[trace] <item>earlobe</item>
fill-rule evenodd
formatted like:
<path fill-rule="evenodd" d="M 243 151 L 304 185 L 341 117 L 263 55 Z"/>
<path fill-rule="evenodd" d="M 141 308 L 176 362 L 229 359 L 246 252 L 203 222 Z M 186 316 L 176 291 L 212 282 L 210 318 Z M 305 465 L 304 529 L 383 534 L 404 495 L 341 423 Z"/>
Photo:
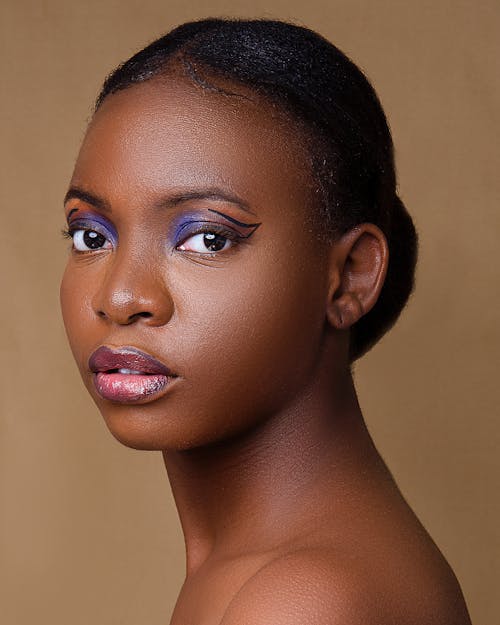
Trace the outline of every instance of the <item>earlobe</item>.
<path fill-rule="evenodd" d="M 365 313 L 362 304 L 356 296 L 352 294 L 346 293 L 332 301 L 331 302 L 327 314 L 329 320 L 332 326 L 339 330 L 347 330 Z"/>
<path fill-rule="evenodd" d="M 359 319 L 373 308 L 380 294 L 386 276 L 389 257 L 389 252 L 386 237 L 378 227 L 371 223 L 359 224 L 332 244 L 331 253 L 330 276 L 330 283 L 327 306 L 327 317 L 331 325 L 338 330 L 346 330 L 353 326 Z"/>

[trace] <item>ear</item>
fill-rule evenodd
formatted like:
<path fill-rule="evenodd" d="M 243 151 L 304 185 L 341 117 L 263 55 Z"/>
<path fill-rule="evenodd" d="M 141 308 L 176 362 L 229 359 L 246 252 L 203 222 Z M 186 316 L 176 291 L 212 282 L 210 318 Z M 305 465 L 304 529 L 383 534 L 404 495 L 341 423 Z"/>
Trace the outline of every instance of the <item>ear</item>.
<path fill-rule="evenodd" d="M 348 329 L 353 325 L 374 306 L 380 294 L 387 272 L 389 253 L 386 237 L 378 227 L 370 223 L 363 223 L 352 229 L 332 244 L 330 262 L 330 278 L 327 307 L 327 318 L 333 327 L 340 330 Z"/>

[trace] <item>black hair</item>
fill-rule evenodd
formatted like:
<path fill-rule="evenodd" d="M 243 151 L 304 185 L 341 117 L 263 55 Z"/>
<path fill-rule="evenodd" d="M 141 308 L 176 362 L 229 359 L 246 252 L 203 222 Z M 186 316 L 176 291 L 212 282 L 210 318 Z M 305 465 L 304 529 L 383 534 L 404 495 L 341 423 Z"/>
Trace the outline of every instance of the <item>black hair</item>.
<path fill-rule="evenodd" d="M 250 20 L 210 18 L 180 25 L 127 60 L 108 76 L 96 101 L 96 111 L 110 94 L 164 74 L 177 61 L 189 76 L 203 86 L 212 84 L 205 77 L 218 77 L 243 85 L 284 109 L 291 120 L 306 128 L 313 175 L 319 197 L 316 203 L 321 232 L 333 240 L 364 221 L 378 226 L 387 238 L 390 256 L 387 276 L 378 301 L 351 329 L 350 359 L 355 360 L 372 347 L 395 322 L 413 290 L 417 250 L 417 236 L 412 220 L 397 194 L 393 144 L 386 118 L 376 93 L 364 75 L 350 59 L 322 36 L 306 28 L 282 21 L 254 19 Z"/>

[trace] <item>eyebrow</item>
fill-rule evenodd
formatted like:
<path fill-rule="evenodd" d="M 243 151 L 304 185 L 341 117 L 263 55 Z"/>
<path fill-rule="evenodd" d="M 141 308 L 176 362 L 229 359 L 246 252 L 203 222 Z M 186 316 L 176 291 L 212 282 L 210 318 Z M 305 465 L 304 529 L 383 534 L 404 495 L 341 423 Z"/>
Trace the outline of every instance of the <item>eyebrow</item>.
<path fill-rule="evenodd" d="M 167 196 L 155 202 L 155 206 L 159 208 L 172 208 L 184 202 L 192 200 L 215 200 L 227 202 L 234 204 L 251 214 L 255 215 L 250 208 L 248 203 L 236 195 L 226 191 L 217 187 L 208 187 L 210 188 L 192 189 L 186 189 L 179 192 Z M 88 191 L 76 186 L 71 186 L 64 197 L 64 205 L 71 199 L 79 199 L 105 212 L 111 212 L 111 207 L 108 201 Z"/>
<path fill-rule="evenodd" d="M 84 190 L 78 187 L 70 187 L 65 196 L 63 202 L 64 206 L 71 199 L 79 199 L 86 203 L 104 211 L 110 211 L 111 209 L 108 202 L 94 194 Z"/>

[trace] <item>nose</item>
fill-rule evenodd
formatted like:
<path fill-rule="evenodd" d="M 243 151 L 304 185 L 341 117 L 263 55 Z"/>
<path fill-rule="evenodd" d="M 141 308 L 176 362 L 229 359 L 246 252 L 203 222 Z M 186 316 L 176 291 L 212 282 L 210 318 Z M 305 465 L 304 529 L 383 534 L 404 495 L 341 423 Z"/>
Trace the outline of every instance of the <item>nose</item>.
<path fill-rule="evenodd" d="M 165 280 L 158 268 L 159 263 L 155 263 L 150 259 L 143 259 L 131 257 L 125 259 L 123 254 L 117 252 L 106 267 L 101 280 L 94 293 L 92 300 L 92 306 L 96 315 L 106 321 L 120 325 L 129 325 L 133 323 L 140 322 L 150 326 L 159 326 L 167 324 L 173 313 L 174 308 L 173 301 Z"/>

